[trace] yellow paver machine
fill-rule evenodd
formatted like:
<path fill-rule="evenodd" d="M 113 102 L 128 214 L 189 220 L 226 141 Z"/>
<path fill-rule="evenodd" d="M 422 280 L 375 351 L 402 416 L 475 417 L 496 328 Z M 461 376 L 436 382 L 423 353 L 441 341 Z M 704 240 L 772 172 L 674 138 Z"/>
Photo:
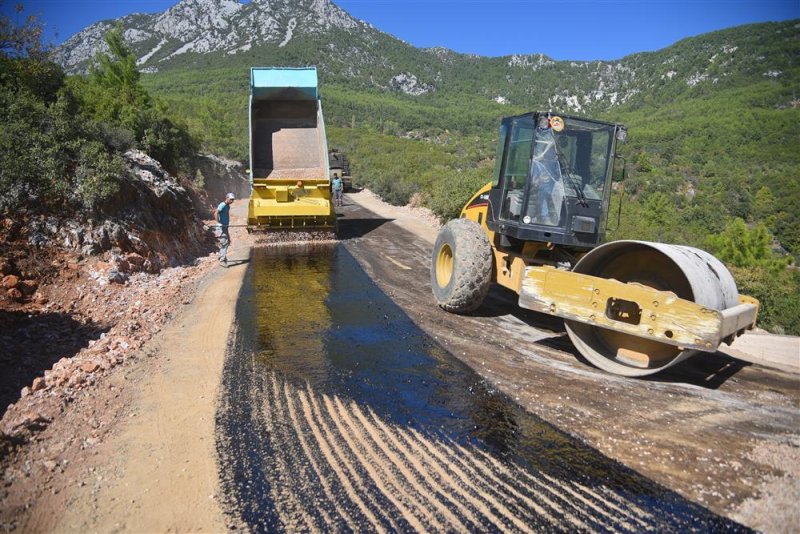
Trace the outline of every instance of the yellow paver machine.
<path fill-rule="evenodd" d="M 641 241 L 618 241 L 602 244 L 608 220 L 618 141 L 624 141 L 628 131 L 621 125 L 541 111 L 502 119 L 493 180 L 476 193 L 462 210 L 461 218 L 448 222 L 438 234 L 432 254 L 431 277 L 433 294 L 441 308 L 456 313 L 468 313 L 479 307 L 493 282 L 517 292 L 521 307 L 564 318 L 571 342 L 589 362 L 609 372 L 627 376 L 642 376 L 659 372 L 701 351 L 714 352 L 722 342 L 729 343 L 755 324 L 759 301 L 739 294 L 734 279 L 725 266 L 711 254 L 692 247 Z"/>
<path fill-rule="evenodd" d="M 331 199 L 331 186 L 328 163 L 328 151 L 322 109 L 319 97 L 316 68 L 253 67 L 251 71 L 250 90 L 250 171 L 251 193 L 248 212 L 248 230 L 267 231 L 273 230 L 336 231 L 336 216 Z"/>

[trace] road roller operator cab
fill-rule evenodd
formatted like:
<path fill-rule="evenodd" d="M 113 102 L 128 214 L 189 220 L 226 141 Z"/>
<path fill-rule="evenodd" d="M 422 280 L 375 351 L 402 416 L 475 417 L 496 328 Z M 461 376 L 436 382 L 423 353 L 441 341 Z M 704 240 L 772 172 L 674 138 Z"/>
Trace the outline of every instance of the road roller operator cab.
<path fill-rule="evenodd" d="M 513 249 L 527 241 L 550 243 L 578 251 L 594 248 L 603 241 L 607 221 L 617 142 L 625 139 L 626 131 L 623 125 L 542 112 L 504 118 L 501 124 L 493 182 L 490 189 L 476 196 L 471 204 L 487 206 L 485 225 L 501 240 L 499 245 Z"/>

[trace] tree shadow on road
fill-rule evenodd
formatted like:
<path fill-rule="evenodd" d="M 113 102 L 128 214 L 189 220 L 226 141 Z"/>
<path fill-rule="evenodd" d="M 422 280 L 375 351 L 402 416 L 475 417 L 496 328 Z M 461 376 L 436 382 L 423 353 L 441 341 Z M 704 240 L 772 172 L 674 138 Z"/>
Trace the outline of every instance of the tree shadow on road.
<path fill-rule="evenodd" d="M 8 405 L 19 400 L 21 389 L 26 386 L 30 386 L 35 378 L 44 375 L 44 371 L 52 368 L 53 364 L 63 357 L 70 357 L 89 345 L 89 341 L 99 338 L 101 334 L 108 331 L 109 327 L 90 322 L 85 324 L 64 313 L 30 313 L 19 311 L 0 311 L 0 414 L 4 413 Z"/>

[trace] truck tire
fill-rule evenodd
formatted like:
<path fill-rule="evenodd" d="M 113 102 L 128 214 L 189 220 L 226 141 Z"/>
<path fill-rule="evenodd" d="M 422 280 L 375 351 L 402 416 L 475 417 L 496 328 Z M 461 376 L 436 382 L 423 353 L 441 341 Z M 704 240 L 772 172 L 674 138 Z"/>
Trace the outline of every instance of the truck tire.
<path fill-rule="evenodd" d="M 457 219 L 449 221 L 440 231 L 433 248 L 431 270 L 431 285 L 434 296 L 439 306 L 447 311 L 455 313 L 468 313 L 478 308 L 487 294 L 492 279 L 493 258 L 492 249 L 487 236 L 479 224 L 467 219 Z"/>

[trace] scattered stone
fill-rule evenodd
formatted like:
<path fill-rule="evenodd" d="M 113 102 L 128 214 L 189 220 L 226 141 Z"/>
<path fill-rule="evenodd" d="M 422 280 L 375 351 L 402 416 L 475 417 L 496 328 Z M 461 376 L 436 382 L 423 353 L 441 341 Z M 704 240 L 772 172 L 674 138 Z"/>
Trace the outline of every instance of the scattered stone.
<path fill-rule="evenodd" d="M 84 376 L 81 372 L 77 372 L 68 378 L 67 384 L 72 387 L 76 387 L 84 383 Z"/>
<path fill-rule="evenodd" d="M 146 259 L 139 254 L 135 253 L 129 253 L 125 259 L 130 266 L 131 270 L 135 272 L 143 270 L 145 260 Z"/>
<path fill-rule="evenodd" d="M 108 274 L 108 281 L 111 282 L 121 284 L 125 284 L 128 278 L 128 275 L 115 269 L 111 269 Z"/>
<path fill-rule="evenodd" d="M 28 243 L 32 246 L 37 248 L 41 248 L 48 244 L 48 239 L 44 235 L 39 232 L 33 232 L 28 239 Z"/>
<path fill-rule="evenodd" d="M 13 301 L 17 301 L 21 300 L 23 296 L 21 292 L 17 289 L 16 288 L 12 288 L 7 290 L 6 294 L 8 298 L 9 299 Z"/>
<path fill-rule="evenodd" d="M 34 294 L 38 288 L 38 282 L 34 280 L 23 280 L 16 286 L 21 292 L 24 296 L 30 296 Z"/>
<path fill-rule="evenodd" d="M 19 396 L 0 416 L 0 457 L 13 449 L 27 466 L 17 471 L 20 477 L 54 477 L 45 470 L 59 472 L 61 453 L 48 444 L 53 434 L 44 432 L 55 418 L 68 417 L 73 412 L 71 403 L 93 398 L 97 384 L 108 386 L 126 378 L 122 372 L 109 377 L 102 372 L 137 356 L 136 351 L 155 334 L 186 297 L 181 287 L 216 265 L 205 257 L 212 243 L 197 222 L 197 214 L 186 191 L 154 161 L 143 161 L 153 175 L 139 183 L 125 182 L 122 208 L 128 211 L 131 198 L 142 205 L 134 215 L 119 219 L 117 206 L 105 206 L 106 220 L 33 219 L 23 212 L 13 220 L 0 218 L 0 225 L 11 230 L 0 236 L 3 249 L 0 259 L 0 304 L 35 326 L 8 330 L 0 315 L 0 343 L 10 342 L 11 354 L 21 353 L 34 339 L 50 352 L 33 352 L 13 368 L 23 378 L 27 367 L 64 356 L 19 392 Z M 138 214 L 150 214 L 150 205 L 158 205 L 164 219 L 151 220 Z M 46 480 L 39 487 L 43 493 L 52 489 Z M 86 441 L 87 445 L 97 444 L 95 436 Z M 173 268 L 200 257 L 189 266 Z M 3 475 L 7 480 L 14 474 L 7 470 Z M 84 423 L 76 421 L 76 433 Z M 106 429 L 97 430 L 101 438 Z"/>
<path fill-rule="evenodd" d="M 33 381 L 31 388 L 32 391 L 37 391 L 45 389 L 47 384 L 45 378 L 41 377 L 36 377 Z"/>
<path fill-rule="evenodd" d="M 120 273 L 127 274 L 131 272 L 131 264 L 126 260 L 122 258 L 116 258 L 113 265 L 112 269 L 114 269 Z"/>
<path fill-rule="evenodd" d="M 97 371 L 100 367 L 100 365 L 96 362 L 86 362 L 82 364 L 81 363 L 81 368 L 84 372 L 89 373 L 93 373 Z"/>

